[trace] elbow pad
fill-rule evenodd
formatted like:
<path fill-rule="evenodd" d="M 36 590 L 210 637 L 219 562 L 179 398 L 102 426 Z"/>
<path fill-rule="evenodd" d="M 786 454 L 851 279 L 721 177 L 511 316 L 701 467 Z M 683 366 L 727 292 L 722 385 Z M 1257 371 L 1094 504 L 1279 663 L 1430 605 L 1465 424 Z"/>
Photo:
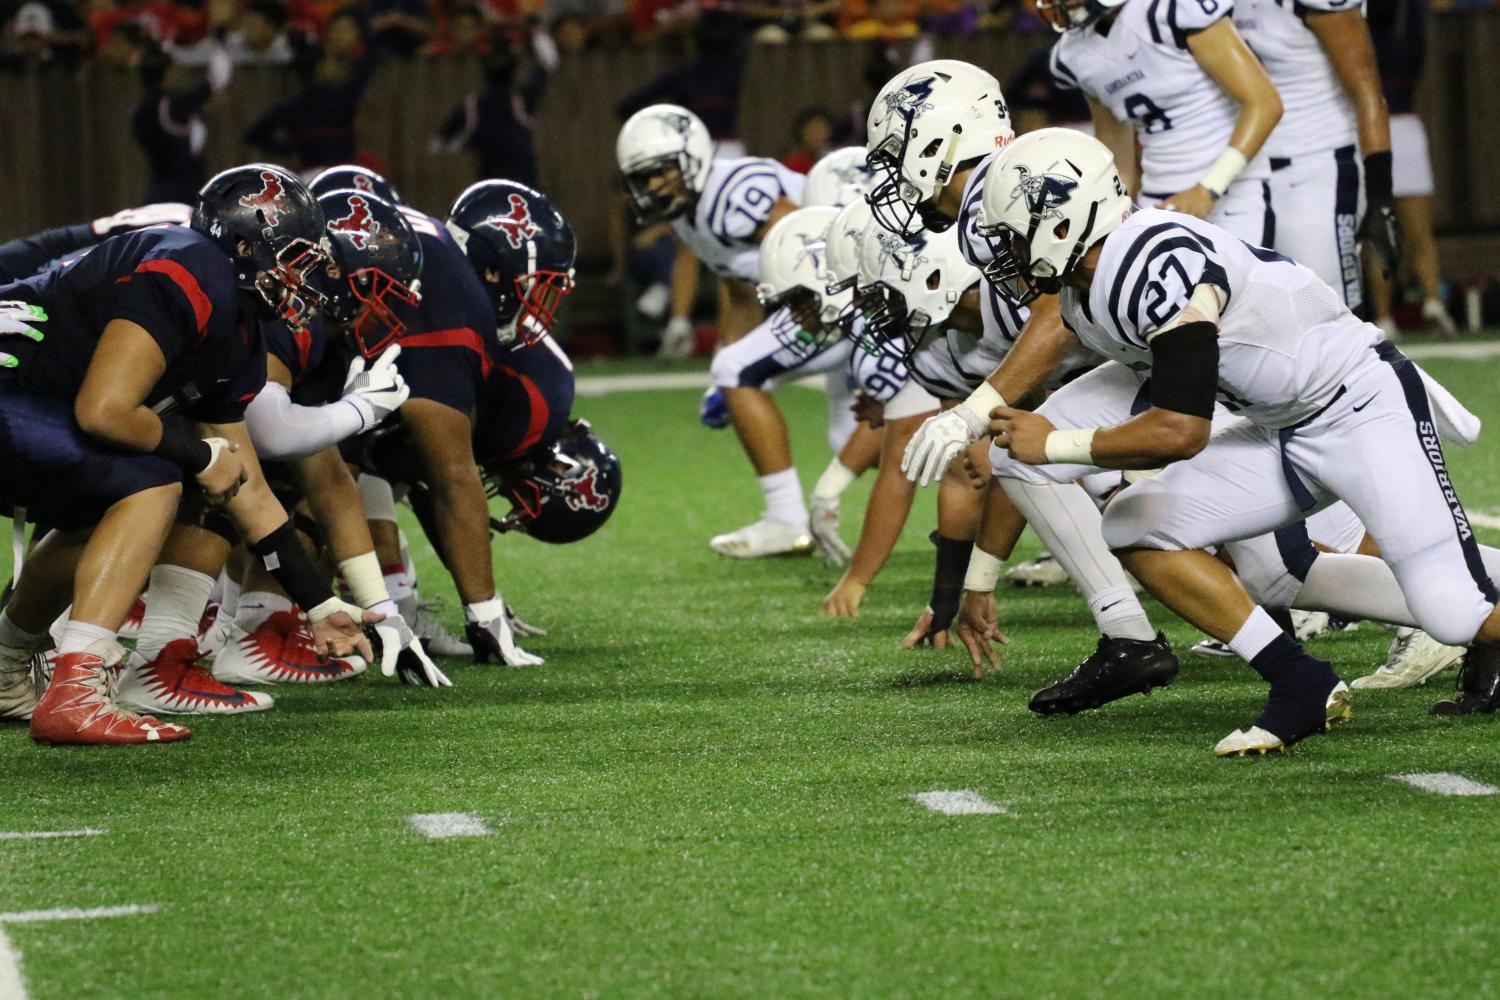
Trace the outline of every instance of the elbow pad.
<path fill-rule="evenodd" d="M 1216 325 L 1205 321 L 1197 321 L 1174 328 L 1157 335 L 1151 341 L 1153 360 L 1151 379 L 1151 401 L 1153 406 L 1211 420 L 1216 397 L 1219 353 Z"/>

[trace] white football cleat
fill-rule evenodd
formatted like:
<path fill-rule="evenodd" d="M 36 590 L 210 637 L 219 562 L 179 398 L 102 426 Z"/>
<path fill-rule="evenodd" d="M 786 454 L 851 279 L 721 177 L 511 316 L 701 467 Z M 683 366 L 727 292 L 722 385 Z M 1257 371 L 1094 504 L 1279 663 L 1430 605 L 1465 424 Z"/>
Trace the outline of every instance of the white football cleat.
<path fill-rule="evenodd" d="M 1284 752 L 1287 748 L 1283 740 L 1274 734 L 1257 726 L 1253 726 L 1246 730 L 1235 730 L 1216 744 L 1213 751 L 1218 757 L 1260 755 L 1272 752 Z M 1325 708 L 1324 731 L 1330 730 L 1334 725 L 1347 721 L 1352 715 L 1352 702 L 1349 686 L 1340 681 L 1329 693 Z"/>
<path fill-rule="evenodd" d="M 806 530 L 806 526 L 787 524 L 764 517 L 757 522 L 732 532 L 716 536 L 708 543 L 714 551 L 733 558 L 756 558 L 783 555 L 804 555 L 813 551 L 813 540 Z"/>
<path fill-rule="evenodd" d="M 1354 680 L 1351 686 L 1355 689 L 1388 689 L 1405 688 L 1423 684 L 1432 677 L 1452 666 L 1461 662 L 1466 652 L 1466 648 L 1441 644 L 1423 631 L 1409 627 L 1398 627 L 1390 646 L 1386 662 L 1370 675 Z"/>
<path fill-rule="evenodd" d="M 226 715 L 262 711 L 273 707 L 274 701 L 270 694 L 236 689 L 220 682 L 199 662 L 200 654 L 193 639 L 179 639 L 168 644 L 155 659 L 148 662 L 138 654 L 131 653 L 116 683 L 115 700 L 117 704 L 143 714 Z"/>
<path fill-rule="evenodd" d="M 1038 558 L 1012 567 L 1005 572 L 1004 579 L 1013 586 L 1022 587 L 1042 587 L 1063 585 L 1070 581 L 1066 572 L 1050 552 L 1043 552 Z"/>
<path fill-rule="evenodd" d="M 366 665 L 360 656 L 325 658 L 316 654 L 311 636 L 295 611 L 280 611 L 274 613 L 251 634 L 236 626 L 224 649 L 214 659 L 212 675 L 222 682 L 238 685 L 256 685 L 290 683 L 325 683 L 349 680 L 364 672 Z"/>
<path fill-rule="evenodd" d="M 0 719 L 23 721 L 30 720 L 43 686 L 38 680 L 35 661 L 39 654 L 29 650 L 14 647 L 0 646 Z"/>
<path fill-rule="evenodd" d="M 1206 638 L 1193 645 L 1189 650 L 1190 655 L 1219 658 L 1232 657 L 1236 655 L 1226 643 L 1212 638 Z"/>
<path fill-rule="evenodd" d="M 413 633 L 422 640 L 428 654 L 434 656 L 471 656 L 473 652 L 472 645 L 451 632 L 432 612 L 432 605 L 419 603 L 410 623 Z"/>
<path fill-rule="evenodd" d="M 1421 311 L 1422 318 L 1433 324 L 1441 335 L 1450 337 L 1456 335 L 1457 331 L 1456 324 L 1441 299 L 1425 299 Z"/>

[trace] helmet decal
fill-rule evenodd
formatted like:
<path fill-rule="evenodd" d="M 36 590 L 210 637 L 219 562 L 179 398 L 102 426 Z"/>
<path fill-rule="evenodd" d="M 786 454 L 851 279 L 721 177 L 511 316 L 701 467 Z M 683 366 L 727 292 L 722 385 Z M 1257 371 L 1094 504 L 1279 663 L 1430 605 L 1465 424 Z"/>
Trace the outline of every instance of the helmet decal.
<path fill-rule="evenodd" d="M 239 204 L 247 208 L 258 209 L 263 215 L 267 226 L 276 226 L 284 207 L 284 188 L 281 180 L 277 173 L 268 170 L 259 173 L 263 184 L 261 191 L 243 196 L 239 200 Z"/>
<path fill-rule="evenodd" d="M 882 273 L 888 261 L 892 262 L 902 272 L 928 262 L 929 258 L 919 254 L 926 242 L 914 244 L 903 238 L 884 231 L 875 232 L 880 249 L 878 261 Z"/>
<path fill-rule="evenodd" d="M 357 195 L 352 195 L 346 200 L 350 211 L 349 215 L 328 222 L 328 230 L 346 235 L 354 247 L 361 250 L 365 249 L 379 232 L 380 224 L 374 218 L 366 199 Z"/>
<path fill-rule="evenodd" d="M 482 220 L 478 225 L 485 225 L 503 232 L 512 249 L 519 249 L 527 239 L 537 234 L 539 227 L 532 218 L 528 204 L 519 194 L 511 193 L 509 197 L 510 212 L 505 215 L 492 215 Z"/>
<path fill-rule="evenodd" d="M 904 87 L 883 96 L 884 103 L 889 111 L 905 114 L 909 118 L 919 117 L 924 113 L 933 109 L 933 105 L 928 100 L 931 96 L 935 77 L 930 75 L 911 82 Z"/>
<path fill-rule="evenodd" d="M 362 173 L 356 173 L 351 178 L 354 188 L 363 192 L 373 194 L 374 192 L 374 185 L 369 176 Z"/>
<path fill-rule="evenodd" d="M 1024 199 L 1034 217 L 1042 220 L 1062 217 L 1060 207 L 1068 202 L 1074 189 L 1078 187 L 1077 181 L 1062 175 L 1049 172 L 1034 174 L 1023 164 L 1018 164 L 1015 169 L 1019 180 L 1009 195 L 1012 204 L 1018 199 Z"/>
<path fill-rule="evenodd" d="M 805 261 L 811 260 L 813 269 L 821 271 L 823 267 L 826 247 L 826 239 L 821 237 L 813 237 L 799 232 L 797 235 L 802 244 L 794 263 L 794 268 L 800 268 Z"/>
<path fill-rule="evenodd" d="M 611 499 L 607 494 L 600 492 L 597 481 L 598 471 L 597 466 L 589 465 L 579 476 L 566 480 L 565 485 L 570 488 L 563 496 L 564 501 L 570 509 L 577 511 L 586 509 L 596 511 L 606 510 L 610 505 Z"/>

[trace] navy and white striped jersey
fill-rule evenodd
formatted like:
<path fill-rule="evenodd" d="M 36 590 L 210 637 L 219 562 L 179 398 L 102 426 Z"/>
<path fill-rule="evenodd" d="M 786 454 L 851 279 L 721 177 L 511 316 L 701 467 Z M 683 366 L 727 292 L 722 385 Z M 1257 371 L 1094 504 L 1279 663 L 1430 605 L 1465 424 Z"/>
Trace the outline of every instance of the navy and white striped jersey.
<path fill-rule="evenodd" d="M 1247 244 L 1211 223 L 1178 213 L 1149 209 L 1138 211 L 1105 239 L 1087 295 L 1065 286 L 1061 299 L 1062 317 L 1087 348 L 1143 371 L 1152 367 L 1151 339 L 1180 314 L 1199 284 L 1218 288 L 1223 305 L 1219 322 L 1219 399 L 1226 407 L 1262 425 L 1277 428 L 1293 425 L 1319 412 L 1333 399 L 1348 374 L 1371 357 L 1370 347 L 1383 338 L 1378 328 L 1354 318 L 1335 292 L 1307 268 L 1273 252 Z"/>
<path fill-rule="evenodd" d="M 959 246 L 961 254 L 968 263 L 982 270 L 994 257 L 987 242 L 978 232 L 984 181 L 996 159 L 1003 153 L 1003 148 L 988 155 L 972 170 L 962 193 L 957 221 Z"/>
<path fill-rule="evenodd" d="M 718 158 L 712 164 L 703 190 L 691 212 L 672 222 L 674 232 L 715 275 L 755 282 L 759 280 L 759 254 L 754 235 L 764 225 L 777 201 L 783 197 L 800 204 L 805 177 L 766 157 Z"/>
<path fill-rule="evenodd" d="M 1357 134 L 1353 107 L 1319 41 L 1304 21 L 1304 14 L 1359 9 L 1362 0 L 1237 0 L 1233 15 L 1236 26 L 1264 66 L 1283 101 L 1283 115 L 1264 147 L 1274 157 L 1289 157 L 1339 148 L 1356 142 Z"/>
<path fill-rule="evenodd" d="M 1231 0 L 1126 0 L 1116 17 L 1061 36 L 1052 49 L 1050 66 L 1061 87 L 1080 89 L 1105 106 L 1118 120 L 1132 123 L 1141 144 L 1141 194 L 1159 198 L 1192 188 L 1229 144 L 1240 107 L 1203 71 L 1188 48 L 1188 37 L 1233 13 Z M 1262 150 L 1240 175 L 1246 179 L 1269 177 L 1268 159 Z"/>

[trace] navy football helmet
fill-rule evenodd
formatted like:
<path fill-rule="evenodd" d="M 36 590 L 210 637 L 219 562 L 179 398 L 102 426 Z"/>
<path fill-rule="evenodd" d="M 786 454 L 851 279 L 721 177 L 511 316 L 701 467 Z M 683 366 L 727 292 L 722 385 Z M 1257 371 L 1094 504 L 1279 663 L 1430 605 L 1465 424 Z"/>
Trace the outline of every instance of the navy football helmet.
<path fill-rule="evenodd" d="M 390 204 L 400 206 L 403 202 L 395 188 L 384 176 L 370 169 L 354 164 L 345 164 L 324 169 L 307 185 L 316 198 L 338 190 L 353 190 L 373 195 Z"/>
<path fill-rule="evenodd" d="M 557 309 L 573 288 L 576 241 L 571 227 L 542 192 L 509 180 L 487 180 L 472 185 L 461 194 L 450 209 L 446 225 L 484 283 L 496 308 L 497 330 L 502 344 L 518 339 L 529 347 L 555 327 Z"/>
<path fill-rule="evenodd" d="M 482 469 L 490 497 L 502 496 L 512 501 L 512 509 L 504 518 L 490 522 L 498 532 L 520 531 L 546 543 L 563 544 L 580 540 L 599 530 L 617 508 L 622 486 L 621 462 L 585 420 L 576 419 L 556 443 L 522 459 Z"/>
<path fill-rule="evenodd" d="M 398 301 L 412 307 L 420 304 L 421 243 L 401 210 L 372 194 L 355 190 L 339 190 L 320 195 L 317 204 L 324 214 L 332 260 L 317 282 L 322 294 L 318 310 L 345 328 L 361 356 L 375 358 L 404 331 L 404 324 L 391 307 Z"/>
<path fill-rule="evenodd" d="M 268 164 L 253 164 L 227 169 L 211 178 L 200 191 L 188 225 L 213 240 L 234 262 L 241 290 L 255 293 L 273 314 L 300 328 L 316 307 L 307 290 L 306 279 L 329 257 L 323 215 L 310 192 L 297 177 L 280 167 Z"/>

